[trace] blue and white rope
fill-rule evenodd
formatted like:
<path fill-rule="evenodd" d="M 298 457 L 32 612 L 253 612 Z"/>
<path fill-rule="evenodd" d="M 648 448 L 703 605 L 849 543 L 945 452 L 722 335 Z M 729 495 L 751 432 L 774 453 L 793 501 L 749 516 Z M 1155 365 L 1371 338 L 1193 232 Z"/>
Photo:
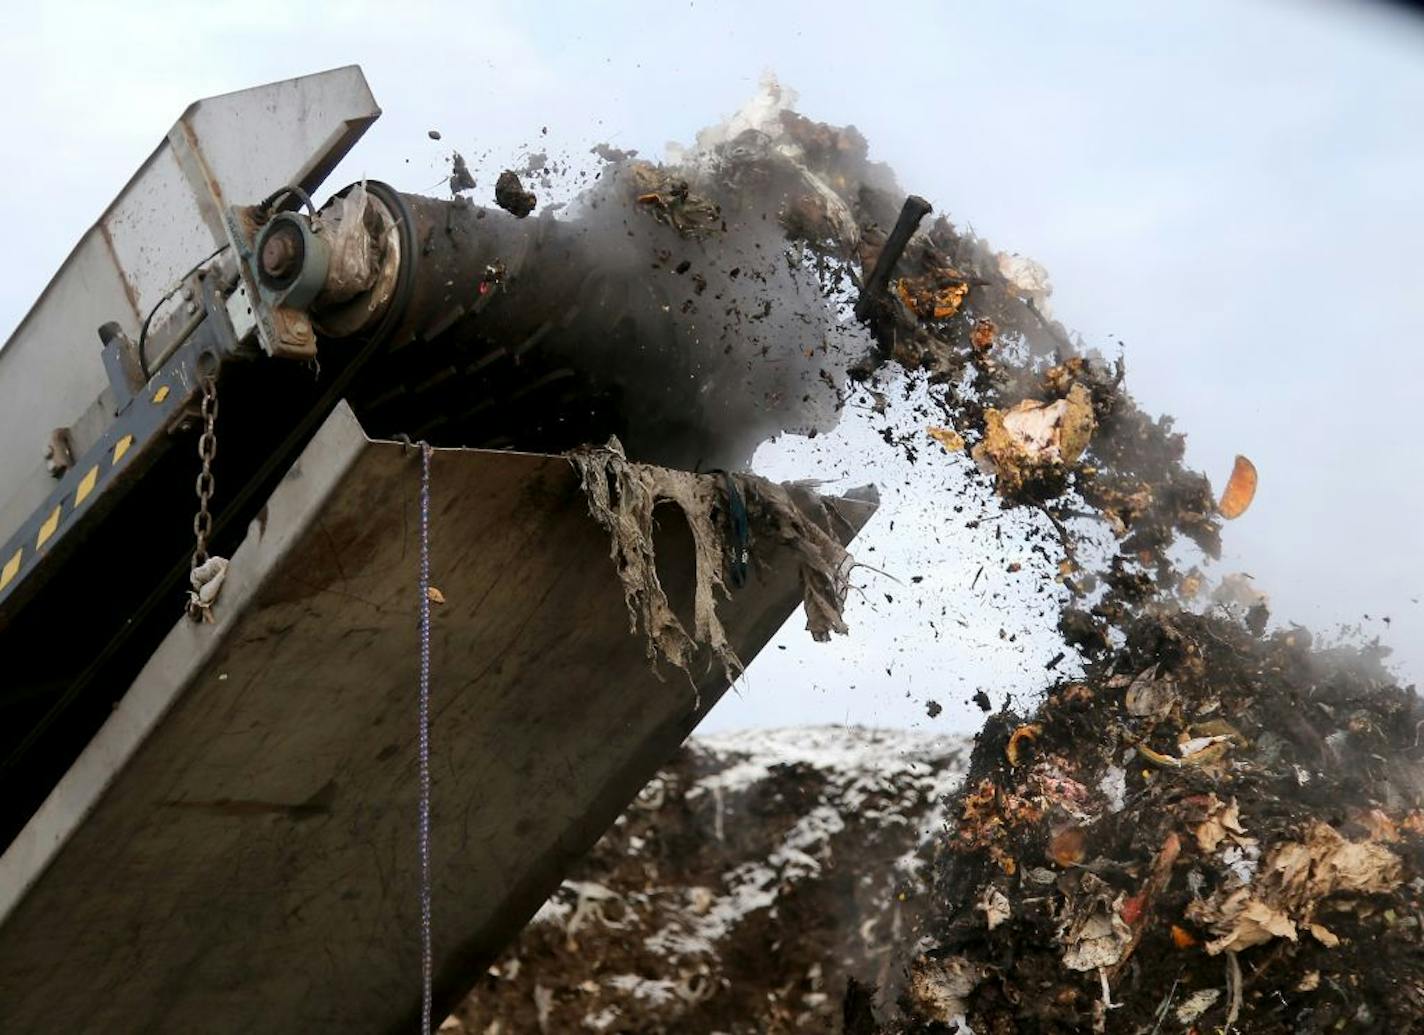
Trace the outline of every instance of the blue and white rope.
<path fill-rule="evenodd" d="M 420 666 L 418 751 L 419 755 L 419 800 L 418 838 L 420 862 L 422 961 L 422 1012 L 421 1035 L 429 1035 L 432 1029 L 433 985 L 431 843 L 430 710 L 431 627 L 430 538 L 429 530 L 431 446 L 423 441 L 420 445 L 422 457 L 420 500 Z"/>

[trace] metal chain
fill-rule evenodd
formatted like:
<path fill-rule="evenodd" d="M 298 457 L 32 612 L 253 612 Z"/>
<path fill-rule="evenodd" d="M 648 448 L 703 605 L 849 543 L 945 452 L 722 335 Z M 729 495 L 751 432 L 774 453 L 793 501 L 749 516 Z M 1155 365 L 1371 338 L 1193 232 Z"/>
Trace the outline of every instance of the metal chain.
<path fill-rule="evenodd" d="M 430 539 L 429 531 L 431 446 L 423 441 L 420 445 L 422 464 L 420 499 L 420 576 L 419 580 L 420 638 L 419 734 L 419 809 L 418 832 L 420 867 L 422 958 L 422 1014 L 421 1035 L 429 1035 L 432 1029 L 433 976 L 431 849 L 430 702 L 430 638 L 431 622 Z"/>
<path fill-rule="evenodd" d="M 201 410 L 204 428 L 197 445 L 202 466 L 195 485 L 199 505 L 193 521 L 195 544 L 192 566 L 194 570 L 208 560 L 208 541 L 212 530 L 213 522 L 210 506 L 215 487 L 212 465 L 217 446 L 215 428 L 218 411 L 218 403 L 215 378 L 211 375 L 203 376 L 201 384 L 202 396 Z"/>

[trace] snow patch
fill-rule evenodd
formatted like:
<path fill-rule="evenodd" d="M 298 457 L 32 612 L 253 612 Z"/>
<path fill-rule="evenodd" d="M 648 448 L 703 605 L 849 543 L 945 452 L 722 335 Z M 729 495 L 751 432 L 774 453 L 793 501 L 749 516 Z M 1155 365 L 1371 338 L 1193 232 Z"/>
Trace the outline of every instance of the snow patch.
<path fill-rule="evenodd" d="M 650 979 L 634 974 L 620 974 L 607 979 L 605 983 L 608 987 L 625 994 L 631 994 L 635 999 L 644 1000 L 654 1005 L 664 1005 L 672 1002 L 680 996 L 679 986 L 674 981 L 663 979 Z"/>

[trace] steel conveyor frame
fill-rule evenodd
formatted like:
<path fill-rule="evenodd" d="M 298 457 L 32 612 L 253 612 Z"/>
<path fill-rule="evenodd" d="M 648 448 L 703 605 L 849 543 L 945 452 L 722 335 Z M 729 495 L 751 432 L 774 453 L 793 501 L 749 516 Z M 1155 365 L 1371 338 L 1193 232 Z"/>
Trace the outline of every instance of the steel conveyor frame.
<path fill-rule="evenodd" d="M 236 549 L 216 625 L 177 621 L 77 761 L 0 860 L 0 1031 L 75 1029 L 165 1032 L 409 1031 L 419 1010 L 415 823 L 417 450 L 367 439 L 349 409 L 341 404 L 303 451 Z M 574 468 L 561 457 L 452 448 L 433 456 L 433 578 L 445 601 L 435 611 L 433 708 L 435 920 L 439 1006 L 450 1008 L 728 687 L 719 667 L 700 656 L 690 673 L 653 671 L 642 637 L 630 634 L 606 534 L 591 518 Z M 764 542 L 749 580 L 721 609 L 733 648 L 752 658 L 800 601 L 797 557 L 783 544 Z M 672 601 L 690 606 L 693 544 L 685 524 L 669 520 L 657 541 L 660 570 Z M 870 504 L 831 500 L 827 528 L 845 540 L 870 516 Z"/>

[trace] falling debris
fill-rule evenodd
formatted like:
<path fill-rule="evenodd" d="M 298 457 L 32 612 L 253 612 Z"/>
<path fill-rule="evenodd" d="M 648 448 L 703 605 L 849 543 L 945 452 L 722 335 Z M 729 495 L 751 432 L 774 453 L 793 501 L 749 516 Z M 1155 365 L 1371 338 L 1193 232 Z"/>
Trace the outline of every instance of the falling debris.
<path fill-rule="evenodd" d="M 1085 873 L 1080 878 L 1075 893 L 1065 901 L 1066 911 L 1071 920 L 1062 937 L 1063 950 L 1062 965 L 1070 970 L 1094 973 L 1117 965 L 1125 959 L 1133 940 L 1131 927 L 1123 915 L 1127 896 L 1091 873 Z"/>
<path fill-rule="evenodd" d="M 983 970 L 962 957 L 951 957 L 943 960 L 922 958 L 916 961 L 911 971 L 908 998 L 927 1021 L 940 1025 L 952 1025 L 951 1032 L 963 1022 L 967 998 L 983 978 Z"/>
<path fill-rule="evenodd" d="M 1229 520 L 1240 517 L 1249 507 L 1254 499 L 1258 480 L 1257 471 L 1253 463 L 1246 457 L 1237 454 L 1233 469 L 1220 501 L 1218 508 L 1222 516 Z"/>
<path fill-rule="evenodd" d="M 1269 605 L 1269 595 L 1255 586 L 1253 577 L 1243 572 L 1234 572 L 1223 576 L 1210 593 L 1212 602 L 1223 606 L 1236 608 L 1244 611 L 1252 608 Z"/>
<path fill-rule="evenodd" d="M 983 914 L 986 927 L 990 932 L 1009 919 L 1011 915 L 1011 908 L 1009 900 L 1003 893 L 990 884 L 985 888 L 983 896 L 976 904 L 975 908 Z"/>
<path fill-rule="evenodd" d="M 639 152 L 635 149 L 624 150 L 616 148 L 606 143 L 599 143 L 590 148 L 590 153 L 595 155 L 605 162 L 612 164 L 622 163 L 636 157 Z"/>
<path fill-rule="evenodd" d="M 1155 665 L 1136 676 L 1127 686 L 1124 696 L 1124 706 L 1129 714 L 1139 717 L 1164 717 L 1180 704 L 1173 681 L 1168 677 L 1158 677 L 1159 666 Z"/>
<path fill-rule="evenodd" d="M 1189 995 L 1185 999 L 1176 1009 L 1174 1014 L 1178 1023 L 1184 1027 L 1190 1027 L 1208 1010 L 1215 1004 L 1222 994 L 1222 990 L 1218 988 L 1201 989 Z"/>
<path fill-rule="evenodd" d="M 965 447 L 964 439 L 960 434 L 952 429 L 938 426 L 932 426 L 927 429 L 927 434 L 942 446 L 948 452 L 954 453 L 963 451 Z"/>
<path fill-rule="evenodd" d="M 1082 864 L 1086 853 L 1086 836 L 1082 828 L 1077 826 L 1068 826 L 1052 836 L 1049 843 L 1049 856 L 1058 868 L 1065 869 Z"/>
<path fill-rule="evenodd" d="M 537 201 L 535 194 L 525 190 L 518 174 L 511 170 L 504 170 L 497 179 L 495 189 L 494 200 L 499 207 L 519 218 L 527 217 L 535 208 Z"/>
<path fill-rule="evenodd" d="M 452 193 L 456 195 L 475 188 L 477 184 L 464 157 L 458 152 L 453 152 L 452 157 L 452 170 L 449 180 L 449 187 Z"/>
<path fill-rule="evenodd" d="M 721 228 L 721 210 L 717 203 L 693 191 L 688 182 L 662 167 L 639 161 L 630 167 L 630 180 L 638 206 L 685 237 L 707 236 Z"/>
<path fill-rule="evenodd" d="M 442 140 L 442 135 L 440 131 L 435 129 L 430 129 L 427 134 L 429 139 L 437 141 Z"/>

